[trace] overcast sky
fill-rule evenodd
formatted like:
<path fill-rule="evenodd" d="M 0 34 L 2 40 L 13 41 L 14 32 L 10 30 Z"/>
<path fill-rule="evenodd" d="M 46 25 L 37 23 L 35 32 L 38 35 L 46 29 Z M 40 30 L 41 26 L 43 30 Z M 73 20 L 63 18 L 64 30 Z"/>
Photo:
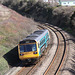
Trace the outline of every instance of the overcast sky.
<path fill-rule="evenodd" d="M 46 2 L 48 2 L 48 0 L 43 0 Z M 55 0 L 58 1 L 60 0 Z"/>

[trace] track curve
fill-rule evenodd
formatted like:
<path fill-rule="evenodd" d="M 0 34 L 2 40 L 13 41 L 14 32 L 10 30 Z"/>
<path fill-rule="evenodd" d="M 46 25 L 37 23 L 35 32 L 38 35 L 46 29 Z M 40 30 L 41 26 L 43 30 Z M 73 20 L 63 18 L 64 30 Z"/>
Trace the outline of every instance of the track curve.
<path fill-rule="evenodd" d="M 66 41 L 64 36 L 62 32 L 53 26 L 49 24 L 47 24 L 45 25 L 51 29 L 50 27 L 54 28 L 54 29 L 60 33 L 63 38 L 64 42 L 63 46 L 64 44 L 63 48 L 64 46 L 62 57 L 60 62 L 56 70 L 55 69 L 55 73 L 53 74 L 50 73 L 50 75 L 58 75 L 60 69 L 64 60 L 66 53 Z M 44 75 L 48 75 L 47 74 L 49 68 L 45 71 Z M 55 31 L 54 30 L 54 32 L 55 32 Z"/>
<path fill-rule="evenodd" d="M 54 57 L 52 58 L 52 61 L 50 62 L 49 66 L 46 68 L 46 70 L 43 72 L 43 75 L 60 75 L 61 74 L 61 72 L 59 72 L 60 71 L 61 66 L 64 60 L 64 57 L 66 55 L 65 52 L 66 52 L 66 41 L 65 41 L 65 38 L 64 35 L 61 33 L 61 31 L 54 27 L 54 26 L 48 24 L 45 25 L 45 24 L 44 25 L 39 25 L 39 27 L 41 27 L 41 28 L 49 29 L 52 30 L 56 35 L 59 40 L 58 40 L 58 46 L 57 46 L 56 52 L 55 52 Z M 23 70 L 20 71 L 16 75 L 35 75 L 36 74 L 37 75 L 36 73 L 34 73 L 36 69 L 36 71 L 38 66 L 40 66 L 40 64 L 44 59 L 41 58 L 40 60 L 42 60 L 38 62 L 39 63 L 33 66 L 33 67 L 27 67 L 30 68 L 30 70 L 25 67 Z M 21 73 L 24 71 L 24 74 Z M 29 71 L 25 74 L 26 71 Z M 60 49 L 61 49 L 61 52 L 60 52 Z M 61 45 L 63 46 L 61 47 Z M 59 57 L 61 58 L 59 59 Z M 41 73 L 40 75 L 42 75 Z M 61 43 L 60 43 L 61 40 Z M 62 41 L 64 41 L 62 42 Z M 60 53 L 58 54 L 58 53 Z M 57 64 L 57 63 L 59 63 Z M 55 66 L 55 65 L 57 65 Z M 56 67 L 56 66 L 58 66 Z M 25 70 L 27 70 L 25 71 Z M 59 46 L 60 46 L 60 47 Z M 56 64 L 55 64 L 56 63 Z M 54 65 L 54 66 L 53 66 Z"/>

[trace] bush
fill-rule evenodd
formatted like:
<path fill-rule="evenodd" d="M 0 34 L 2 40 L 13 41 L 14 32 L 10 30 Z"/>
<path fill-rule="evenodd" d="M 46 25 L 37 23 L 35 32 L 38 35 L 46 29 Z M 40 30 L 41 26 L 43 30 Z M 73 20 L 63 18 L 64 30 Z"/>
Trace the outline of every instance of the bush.
<path fill-rule="evenodd" d="M 75 10 L 72 16 L 71 15 L 70 27 L 75 30 Z"/>
<path fill-rule="evenodd" d="M 75 7 L 67 7 L 57 6 L 57 7 L 52 5 L 41 2 L 42 1 L 36 2 L 36 0 L 28 0 L 30 1 L 24 0 L 19 0 L 21 1 L 17 0 L 16 1 L 15 3 L 14 0 L 8 0 L 8 1 L 3 3 L 3 4 L 8 6 L 9 7 L 15 10 L 20 13 L 20 14 L 25 15 L 28 17 L 30 17 L 34 18 L 35 21 L 46 22 L 50 23 L 51 24 L 56 25 L 63 28 L 67 28 L 67 26 L 70 30 L 70 28 L 74 30 L 75 26 L 75 21 L 74 23 L 75 19 L 75 15 L 74 17 L 75 13 L 74 10 L 75 12 Z"/>

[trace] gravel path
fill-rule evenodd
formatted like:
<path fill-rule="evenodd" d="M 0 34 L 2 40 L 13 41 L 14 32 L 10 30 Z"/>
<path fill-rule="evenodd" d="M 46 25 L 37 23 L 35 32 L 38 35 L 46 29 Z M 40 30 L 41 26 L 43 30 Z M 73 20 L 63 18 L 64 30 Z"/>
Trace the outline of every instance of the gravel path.
<path fill-rule="evenodd" d="M 59 30 L 61 30 L 62 33 L 64 34 L 67 44 L 68 48 L 67 48 L 67 55 L 66 55 L 66 58 L 64 62 L 62 67 L 61 70 L 60 70 L 62 74 L 60 74 L 60 75 L 75 75 L 75 38 L 73 36 L 70 35 L 69 34 L 61 29 L 62 29 L 55 26 L 56 28 L 58 28 Z M 59 74 L 58 75 L 59 75 Z"/>
<path fill-rule="evenodd" d="M 68 41 L 68 49 L 66 59 L 62 69 L 61 68 L 62 74 L 63 75 L 75 75 L 75 38 L 70 35 L 66 33 L 64 34 L 67 36 L 66 41 Z"/>

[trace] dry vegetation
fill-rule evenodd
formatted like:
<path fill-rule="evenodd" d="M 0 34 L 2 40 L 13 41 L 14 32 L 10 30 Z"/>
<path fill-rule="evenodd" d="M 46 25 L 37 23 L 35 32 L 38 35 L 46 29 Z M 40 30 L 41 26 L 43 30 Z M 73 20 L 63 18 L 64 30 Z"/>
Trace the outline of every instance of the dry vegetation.
<path fill-rule="evenodd" d="M 14 11 L 12 11 L 12 10 L 7 8 L 4 6 L 0 5 L 0 75 L 3 75 L 9 68 L 9 66 L 7 62 L 3 57 L 3 56 L 18 44 L 20 40 L 24 39 L 26 36 L 36 30 L 37 30 L 36 24 L 38 23 L 36 23 L 32 20 L 28 18 L 24 17 L 23 17 Z"/>
<path fill-rule="evenodd" d="M 55 6 L 53 7 L 52 5 L 43 3 L 44 2 L 36 2 L 40 0 L 4 0 L 6 1 L 2 0 L 4 2 L 1 2 L 2 4 L 12 9 L 13 9 L 24 16 L 25 14 L 27 17 L 31 17 L 34 18 L 35 21 L 43 22 L 47 22 L 51 24 L 56 25 L 69 32 L 75 36 L 75 34 L 72 32 L 75 32 L 75 7 L 69 7 Z"/>

